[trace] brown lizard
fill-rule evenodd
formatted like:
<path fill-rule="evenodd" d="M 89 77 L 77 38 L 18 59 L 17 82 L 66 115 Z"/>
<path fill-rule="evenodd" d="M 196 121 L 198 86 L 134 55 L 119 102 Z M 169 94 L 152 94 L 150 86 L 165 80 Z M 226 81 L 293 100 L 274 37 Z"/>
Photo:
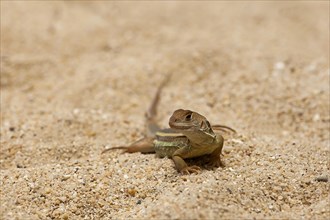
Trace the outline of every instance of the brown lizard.
<path fill-rule="evenodd" d="M 146 115 L 147 127 L 147 136 L 135 142 L 128 146 L 120 146 L 106 149 L 101 153 L 115 149 L 124 149 L 124 152 L 132 153 L 135 152 L 150 153 L 155 152 L 158 157 L 167 157 L 172 158 L 178 171 L 183 174 L 197 173 L 202 169 L 198 166 L 188 166 L 184 160 L 188 158 L 193 158 L 205 155 L 209 155 L 209 165 L 216 167 L 224 166 L 221 156 L 224 140 L 222 135 L 214 133 L 213 129 L 218 130 L 222 130 L 227 129 L 235 133 L 235 130 L 227 126 L 221 125 L 215 125 L 211 126 L 209 122 L 205 117 L 198 113 L 190 110 L 177 109 L 170 118 L 169 123 L 170 128 L 166 129 L 160 129 L 156 122 L 157 107 L 160 97 L 161 90 L 168 80 L 170 78 L 166 78 L 161 84 L 158 89 L 151 105 Z"/>

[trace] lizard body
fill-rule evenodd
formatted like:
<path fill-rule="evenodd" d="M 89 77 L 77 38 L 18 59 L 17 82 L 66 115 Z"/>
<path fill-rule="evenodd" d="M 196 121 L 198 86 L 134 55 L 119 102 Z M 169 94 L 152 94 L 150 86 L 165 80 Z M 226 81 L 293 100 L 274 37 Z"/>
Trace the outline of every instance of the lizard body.
<path fill-rule="evenodd" d="M 174 112 L 170 118 L 169 123 L 170 128 L 164 129 L 160 129 L 156 122 L 157 107 L 160 97 L 161 90 L 168 80 L 168 77 L 159 87 L 152 103 L 146 114 L 147 128 L 147 136 L 135 142 L 128 146 L 120 146 L 107 149 L 102 152 L 103 153 L 109 150 L 118 149 L 124 149 L 124 152 L 133 153 L 133 152 L 154 153 L 160 157 L 167 157 L 172 158 L 178 171 L 183 174 L 196 173 L 200 171 L 200 167 L 196 166 L 188 166 L 184 160 L 184 159 L 197 157 L 205 155 L 209 155 L 209 165 L 216 167 L 224 166 L 221 160 L 221 153 L 224 141 L 223 137 L 219 134 L 214 133 L 213 129 L 220 130 L 228 129 L 234 132 L 236 131 L 228 126 L 220 125 L 211 126 L 209 122 L 205 117 L 194 111 L 179 109 Z"/>

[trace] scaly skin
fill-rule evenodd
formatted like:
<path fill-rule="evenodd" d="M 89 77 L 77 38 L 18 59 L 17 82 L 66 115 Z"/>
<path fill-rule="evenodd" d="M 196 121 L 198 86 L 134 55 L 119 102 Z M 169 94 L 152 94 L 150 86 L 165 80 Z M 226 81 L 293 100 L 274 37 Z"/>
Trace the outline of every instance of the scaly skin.
<path fill-rule="evenodd" d="M 128 146 L 120 146 L 106 149 L 101 153 L 115 149 L 122 149 L 126 152 L 131 153 L 135 152 L 148 153 L 154 152 L 160 157 L 167 157 L 172 158 L 178 171 L 183 174 L 198 173 L 201 169 L 197 166 L 188 166 L 184 160 L 184 159 L 197 157 L 205 155 L 209 155 L 209 165 L 215 167 L 225 166 L 224 165 L 221 160 L 221 153 L 224 141 L 223 137 L 219 134 L 215 134 L 213 130 L 222 130 L 227 129 L 236 132 L 232 128 L 222 125 L 217 125 L 211 126 L 207 119 L 198 113 L 190 110 L 177 109 L 170 118 L 169 123 L 170 129 L 160 129 L 156 122 L 157 106 L 163 86 L 168 82 L 169 78 L 168 76 L 160 85 L 156 93 L 152 103 L 146 115 L 147 133 L 145 137 L 135 142 Z"/>
<path fill-rule="evenodd" d="M 196 112 L 189 110 L 178 109 L 174 112 L 170 118 L 169 122 L 169 126 L 176 131 L 181 133 L 186 136 L 190 143 L 188 146 L 184 146 L 180 148 L 173 153 L 172 158 L 178 171 L 185 174 L 188 174 L 192 172 L 197 172 L 201 169 L 195 165 L 190 167 L 185 163 L 184 159 L 197 157 L 205 155 L 210 155 L 210 160 L 209 165 L 217 167 L 224 166 L 221 160 L 221 154 L 223 146 L 224 140 L 220 134 L 216 135 L 213 131 L 211 126 L 207 119 L 203 116 Z"/>

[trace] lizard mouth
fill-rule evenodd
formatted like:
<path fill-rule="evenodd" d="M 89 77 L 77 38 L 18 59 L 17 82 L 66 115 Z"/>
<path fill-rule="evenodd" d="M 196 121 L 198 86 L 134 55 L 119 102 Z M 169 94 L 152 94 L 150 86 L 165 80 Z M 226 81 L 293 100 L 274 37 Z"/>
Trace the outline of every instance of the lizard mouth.
<path fill-rule="evenodd" d="M 173 129 L 183 130 L 187 130 L 191 128 L 193 126 L 189 125 L 188 125 L 184 123 L 173 122 L 169 122 L 169 126 Z"/>

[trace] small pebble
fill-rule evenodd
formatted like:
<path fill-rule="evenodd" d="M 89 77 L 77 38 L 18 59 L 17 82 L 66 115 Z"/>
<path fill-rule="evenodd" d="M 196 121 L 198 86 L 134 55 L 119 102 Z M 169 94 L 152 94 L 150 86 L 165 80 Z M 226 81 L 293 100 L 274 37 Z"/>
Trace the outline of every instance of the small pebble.
<path fill-rule="evenodd" d="M 239 144 L 243 144 L 243 142 L 241 140 L 237 139 L 232 139 L 232 142 Z"/>
<path fill-rule="evenodd" d="M 328 182 L 328 176 L 320 176 L 314 179 L 317 181 L 320 182 Z"/>
<path fill-rule="evenodd" d="M 313 121 L 315 122 L 320 120 L 320 115 L 319 114 L 315 114 L 313 117 Z"/>
<path fill-rule="evenodd" d="M 137 192 L 138 191 L 133 188 L 129 188 L 131 189 L 127 189 L 126 191 L 130 196 L 134 197 L 136 194 Z"/>
<path fill-rule="evenodd" d="M 76 109 L 73 110 L 73 114 L 77 115 L 78 114 L 80 113 L 80 110 L 76 108 Z"/>
<path fill-rule="evenodd" d="M 61 180 L 63 181 L 67 180 L 72 176 L 70 175 L 63 175 Z"/>
<path fill-rule="evenodd" d="M 274 65 L 274 69 L 279 70 L 283 70 L 285 67 L 285 63 L 283 62 L 278 62 Z"/>

